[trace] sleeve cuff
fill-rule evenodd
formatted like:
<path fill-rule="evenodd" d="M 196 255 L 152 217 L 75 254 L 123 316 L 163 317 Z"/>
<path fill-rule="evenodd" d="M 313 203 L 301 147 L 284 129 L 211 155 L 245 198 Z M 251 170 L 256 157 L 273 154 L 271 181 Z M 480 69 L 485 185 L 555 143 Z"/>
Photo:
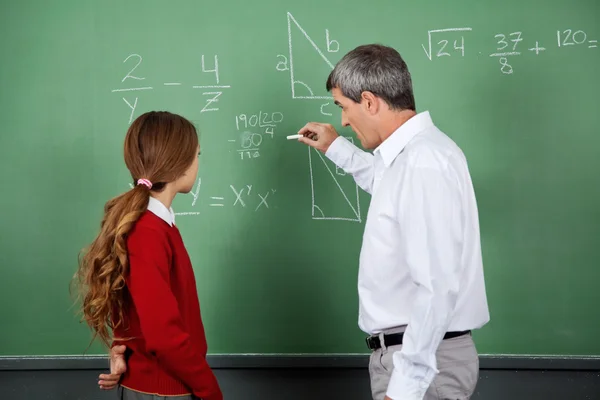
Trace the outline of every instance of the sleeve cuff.
<path fill-rule="evenodd" d="M 410 378 L 404 375 L 400 369 L 394 368 L 387 390 L 386 395 L 393 400 L 423 400 L 424 397 L 434 377 L 427 377 L 419 380 Z"/>

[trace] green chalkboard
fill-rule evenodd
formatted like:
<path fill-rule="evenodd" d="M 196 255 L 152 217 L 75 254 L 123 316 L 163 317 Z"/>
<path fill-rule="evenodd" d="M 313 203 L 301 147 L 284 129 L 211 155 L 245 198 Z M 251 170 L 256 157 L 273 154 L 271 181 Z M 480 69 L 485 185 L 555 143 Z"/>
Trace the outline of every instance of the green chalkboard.
<path fill-rule="evenodd" d="M 326 76 L 343 54 L 360 44 L 376 42 L 396 47 L 412 71 L 418 110 L 429 110 L 437 124 L 460 145 L 468 157 L 479 204 L 491 322 L 474 336 L 481 354 L 600 354 L 598 305 L 600 301 L 600 184 L 600 109 L 600 4 L 597 0 L 528 2 L 514 0 L 441 2 L 430 0 L 417 2 L 337 0 L 271 1 L 117 1 L 65 0 L 49 4 L 40 0 L 5 4 L 0 15 L 0 172 L 2 179 L 0 226 L 0 320 L 0 355 L 83 354 L 91 336 L 75 315 L 68 289 L 79 251 L 96 234 L 105 200 L 129 188 L 130 178 L 122 160 L 122 141 L 131 119 L 148 110 L 167 110 L 185 115 L 199 127 L 202 151 L 198 181 L 192 193 L 176 199 L 177 220 L 193 262 L 211 353 L 366 353 L 357 322 L 356 271 L 369 197 L 323 156 L 285 138 L 312 119 L 340 126 L 340 115 L 325 89 Z M 349 129 L 339 129 L 344 136 L 355 137 Z M 90 353 L 105 352 L 96 344 Z"/>

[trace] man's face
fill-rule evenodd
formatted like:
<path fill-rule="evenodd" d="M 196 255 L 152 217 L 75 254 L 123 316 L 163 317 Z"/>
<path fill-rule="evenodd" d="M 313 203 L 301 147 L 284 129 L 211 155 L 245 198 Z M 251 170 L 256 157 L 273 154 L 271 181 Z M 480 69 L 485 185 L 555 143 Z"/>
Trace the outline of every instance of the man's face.
<path fill-rule="evenodd" d="M 344 127 L 349 126 L 356 134 L 361 143 L 362 147 L 366 149 L 374 149 L 380 144 L 380 140 L 371 127 L 372 125 L 371 115 L 367 112 L 364 105 L 364 101 L 357 103 L 343 95 L 341 90 L 338 88 L 333 88 L 332 93 L 336 105 L 338 105 L 342 110 L 342 124 Z"/>

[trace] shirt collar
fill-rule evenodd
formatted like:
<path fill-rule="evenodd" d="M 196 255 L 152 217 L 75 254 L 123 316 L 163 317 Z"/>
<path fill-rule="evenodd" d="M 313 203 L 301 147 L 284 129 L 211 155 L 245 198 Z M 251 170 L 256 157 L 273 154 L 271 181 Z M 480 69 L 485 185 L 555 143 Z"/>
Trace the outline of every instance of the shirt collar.
<path fill-rule="evenodd" d="M 395 131 L 374 150 L 374 153 L 379 153 L 381 156 L 386 167 L 389 167 L 394 160 L 401 152 L 405 147 L 416 135 L 424 130 L 433 126 L 432 120 L 428 111 L 424 111 L 412 117 L 402 125 Z"/>
<path fill-rule="evenodd" d="M 162 219 L 166 222 L 171 226 L 173 226 L 175 222 L 175 216 L 174 212 L 172 208 L 167 209 L 165 205 L 154 197 L 150 196 L 150 197 L 147 209 L 157 216 Z"/>

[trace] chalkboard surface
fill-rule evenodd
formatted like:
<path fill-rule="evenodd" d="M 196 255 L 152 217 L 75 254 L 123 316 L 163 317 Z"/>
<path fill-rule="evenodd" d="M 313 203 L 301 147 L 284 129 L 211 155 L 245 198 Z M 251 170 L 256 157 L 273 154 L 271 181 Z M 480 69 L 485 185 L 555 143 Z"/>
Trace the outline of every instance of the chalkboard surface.
<path fill-rule="evenodd" d="M 351 179 L 320 154 L 285 138 L 311 120 L 333 123 L 345 137 L 356 138 L 350 130 L 340 128 L 340 114 L 324 87 L 327 76 L 341 56 L 358 45 L 376 42 L 396 47 L 406 60 L 413 76 L 418 111 L 429 110 L 436 124 L 459 144 L 468 158 L 478 199 L 491 322 L 474 336 L 480 353 L 492 354 L 600 354 L 598 305 L 600 301 L 600 187 L 599 183 L 600 3 L 594 0 L 529 2 L 427 1 L 422 2 L 314 0 L 296 1 L 117 1 L 65 0 L 50 4 L 38 0 L 6 4 L 0 14 L 0 171 L 2 182 L 0 223 L 1 311 L 0 355 L 83 354 L 91 337 L 86 326 L 79 323 L 67 288 L 80 250 L 97 232 L 104 201 L 129 188 L 131 181 L 122 158 L 123 137 L 131 120 L 147 110 L 167 110 L 185 115 L 199 127 L 202 151 L 198 181 L 191 193 L 176 199 L 177 221 L 195 267 L 199 295 L 211 353 L 362 353 L 367 351 L 357 324 L 357 273 L 359 252 L 369 198 Z M 88 352 L 104 353 L 97 344 Z"/>

